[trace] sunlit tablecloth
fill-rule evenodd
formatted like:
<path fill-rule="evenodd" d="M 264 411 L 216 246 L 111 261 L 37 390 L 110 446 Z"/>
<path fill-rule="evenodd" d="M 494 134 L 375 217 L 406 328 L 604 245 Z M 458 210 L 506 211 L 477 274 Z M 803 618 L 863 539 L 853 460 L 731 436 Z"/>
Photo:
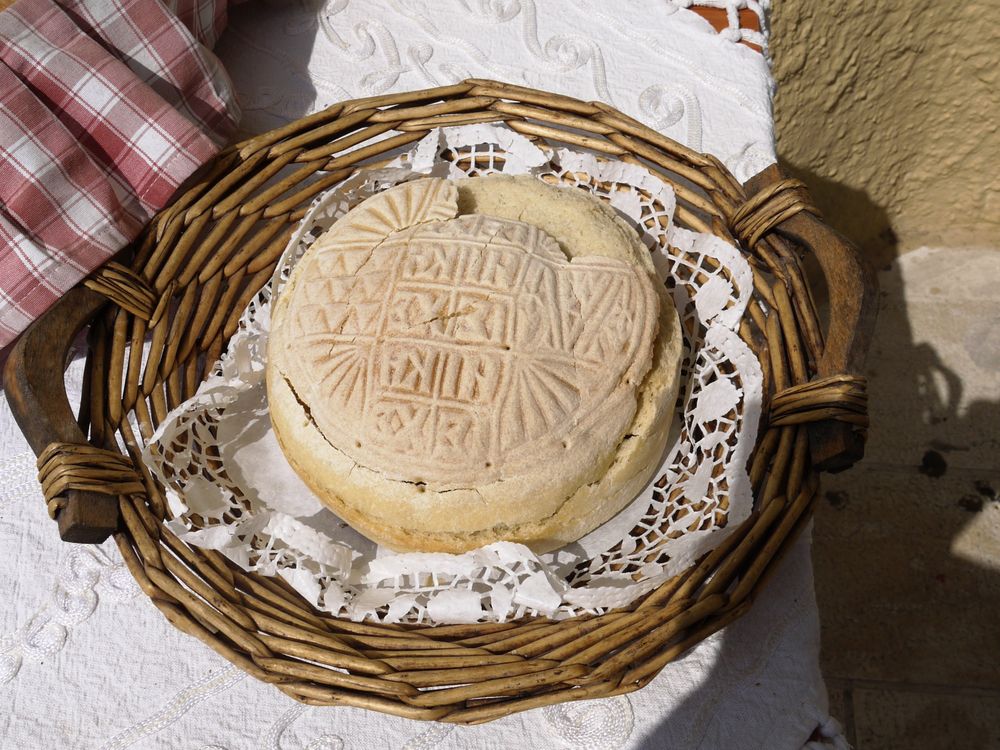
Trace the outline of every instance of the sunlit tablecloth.
<path fill-rule="evenodd" d="M 807 532 L 792 549 L 750 613 L 663 670 L 651 685 L 628 696 L 547 707 L 474 728 L 424 724 L 349 708 L 308 708 L 245 675 L 195 640 L 177 632 L 137 590 L 112 543 L 96 548 L 60 544 L 34 478 L 34 460 L 14 427 L 5 402 L 0 402 L 0 548 L 5 572 L 0 587 L 0 737 L 4 748 L 192 748 L 196 750 L 337 750 L 351 748 L 672 748 L 797 750 L 819 736 L 809 747 L 847 747 L 830 717 L 818 664 L 819 630 Z M 694 148 L 717 154 L 743 180 L 774 160 L 770 100 L 772 84 L 765 57 L 740 43 L 741 33 L 733 28 L 718 33 L 678 1 L 657 3 L 512 0 L 330 0 L 325 3 L 304 0 L 298 3 L 249 3 L 231 11 L 230 25 L 217 50 L 233 79 L 244 110 L 243 129 L 253 132 L 269 128 L 340 99 L 437 85 L 472 76 L 496 78 L 608 102 Z M 77 389 L 81 363 L 73 363 L 68 381 Z M 716 2 L 722 6 L 760 7 L 754 2 Z"/>

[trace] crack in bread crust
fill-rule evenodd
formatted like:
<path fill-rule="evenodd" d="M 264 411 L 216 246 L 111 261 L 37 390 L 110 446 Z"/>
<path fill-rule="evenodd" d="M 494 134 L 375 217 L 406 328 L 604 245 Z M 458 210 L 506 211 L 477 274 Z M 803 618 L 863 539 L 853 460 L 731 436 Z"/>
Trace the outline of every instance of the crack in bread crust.
<path fill-rule="evenodd" d="M 318 279 L 309 273 L 309 253 L 300 261 L 276 303 L 268 365 L 268 391 L 279 378 L 291 397 L 272 402 L 301 416 L 274 414 L 275 431 L 293 466 L 316 493 L 362 532 L 395 548 L 460 551 L 503 538 L 545 547 L 567 542 L 605 521 L 632 498 L 658 464 L 672 415 L 680 353 L 679 321 L 666 292 L 653 281 L 648 253 L 633 230 L 596 199 L 526 178 L 475 178 L 458 182 L 460 191 L 420 186 L 456 206 L 483 203 L 493 216 L 472 215 L 449 221 L 440 205 L 409 197 L 409 209 L 388 211 L 380 204 L 377 220 L 388 226 L 418 203 L 436 216 L 414 228 L 392 226 L 382 237 L 371 231 L 363 244 L 341 234 L 339 241 L 356 260 L 337 258 L 336 227 L 316 242 L 320 249 L 310 263 L 345 271 L 326 285 L 342 296 L 334 301 L 337 319 L 302 316 L 301 290 Z M 484 323 L 483 308 L 521 288 L 532 264 L 555 268 L 556 298 L 572 308 L 576 329 L 565 355 L 558 355 L 567 327 L 545 331 L 543 307 L 524 314 L 526 336 L 516 337 L 517 314 Z M 333 399 L 302 371 L 308 358 L 297 344 L 324 331 L 336 330 L 344 341 L 323 346 L 324 363 L 336 362 L 368 335 L 366 386 Z M 405 417 L 412 419 L 427 404 L 439 414 L 481 413 L 481 427 L 449 422 L 450 434 L 474 438 L 445 445 L 455 456 L 448 460 L 440 442 L 387 441 L 371 428 L 380 419 L 398 432 L 402 415 L 379 406 L 399 402 L 399 385 L 407 386 Z M 447 294 L 415 305 L 409 318 L 388 304 L 363 311 L 384 336 L 373 338 L 349 318 L 367 298 L 350 297 L 355 288 L 386 290 L 370 273 L 381 269 L 391 281 L 396 308 L 401 290 L 442 288 Z M 517 390 L 522 366 L 539 352 L 559 366 L 558 374 L 527 391 Z M 393 360 L 393 347 L 408 346 L 443 362 L 458 361 L 452 383 L 447 367 L 428 367 L 424 383 L 406 358 Z M 613 288 L 633 292 L 593 296 L 585 284 L 604 279 L 626 279 Z M 508 371 L 489 381 L 481 363 L 487 358 L 507 357 Z M 483 287 L 480 297 L 468 296 L 461 269 L 468 269 Z M 498 248 L 517 261 L 513 275 L 493 256 Z M 632 327 L 627 339 L 607 333 L 607 321 Z M 558 406 L 560 417 L 546 420 L 542 404 Z M 600 345 L 591 350 L 574 345 L 596 336 Z M 560 286 L 566 273 L 585 282 Z M 413 241 L 430 242 L 429 250 L 415 252 Z M 472 380 L 460 380 L 468 367 L 479 368 Z M 527 224 L 494 215 L 503 213 L 528 219 Z M 367 398 L 360 413 L 350 398 Z M 363 215 L 364 203 L 342 219 Z M 408 381 L 392 378 L 399 367 Z"/>

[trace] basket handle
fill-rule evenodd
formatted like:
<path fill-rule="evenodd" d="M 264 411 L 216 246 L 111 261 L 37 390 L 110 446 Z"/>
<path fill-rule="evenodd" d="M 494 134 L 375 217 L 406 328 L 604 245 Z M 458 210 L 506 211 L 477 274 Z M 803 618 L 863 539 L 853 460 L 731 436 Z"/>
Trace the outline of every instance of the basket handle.
<path fill-rule="evenodd" d="M 14 345 L 4 368 L 4 388 L 15 419 L 35 454 L 41 458 L 60 452 L 46 449 L 69 445 L 100 453 L 99 449 L 86 447 L 88 443 L 72 412 L 64 385 L 63 367 L 73 340 L 108 300 L 81 283 L 73 288 L 24 332 Z M 101 543 L 118 528 L 119 507 L 117 494 L 107 494 L 89 489 L 78 489 L 67 486 L 73 481 L 57 484 L 59 477 L 53 477 L 56 481 L 43 483 L 51 487 L 55 495 L 48 498 L 50 511 L 57 520 L 60 536 L 66 542 Z"/>
<path fill-rule="evenodd" d="M 823 352 L 817 364 L 817 373 L 809 386 L 799 386 L 784 393 L 801 398 L 804 391 L 822 388 L 834 395 L 825 413 L 837 412 L 835 416 L 808 422 L 808 434 L 813 467 L 833 473 L 848 468 L 862 458 L 864 453 L 865 430 L 857 428 L 858 423 L 867 423 L 863 373 L 866 358 L 873 334 L 877 312 L 878 282 L 873 270 L 858 248 L 849 240 L 826 224 L 811 210 L 787 211 L 769 230 L 808 249 L 816 256 L 826 280 L 829 295 L 830 319 Z M 777 165 L 772 165 L 748 180 L 744 186 L 751 198 L 787 179 Z M 860 418 L 853 420 L 849 418 L 852 412 Z"/>

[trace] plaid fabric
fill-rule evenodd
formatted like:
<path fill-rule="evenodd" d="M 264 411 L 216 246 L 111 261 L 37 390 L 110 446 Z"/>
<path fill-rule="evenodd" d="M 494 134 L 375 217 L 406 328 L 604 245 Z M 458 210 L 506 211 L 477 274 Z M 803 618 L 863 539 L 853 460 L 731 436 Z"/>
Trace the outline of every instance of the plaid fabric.
<path fill-rule="evenodd" d="M 126 64 L 134 75 L 195 124 L 216 143 L 223 145 L 231 135 L 239 114 L 232 109 L 235 99 L 228 76 L 215 56 L 199 45 L 191 43 L 191 33 L 201 42 L 205 37 L 213 41 L 225 19 L 225 2 L 201 2 L 202 6 L 221 17 L 208 34 L 198 24 L 190 29 L 162 3 L 145 0 L 60 0 L 61 6 L 82 30 L 103 43 L 108 50 Z"/>
<path fill-rule="evenodd" d="M 225 0 L 163 0 L 163 4 L 188 28 L 198 41 L 208 47 L 214 47 L 227 23 L 227 11 L 229 3 Z"/>
<path fill-rule="evenodd" d="M 185 179 L 215 152 L 236 126 L 230 86 L 214 59 L 158 0 L 63 0 L 62 7 L 51 0 L 20 0 L 0 15 L 0 349 L 71 287 L 132 240 L 152 214 L 164 206 Z"/>

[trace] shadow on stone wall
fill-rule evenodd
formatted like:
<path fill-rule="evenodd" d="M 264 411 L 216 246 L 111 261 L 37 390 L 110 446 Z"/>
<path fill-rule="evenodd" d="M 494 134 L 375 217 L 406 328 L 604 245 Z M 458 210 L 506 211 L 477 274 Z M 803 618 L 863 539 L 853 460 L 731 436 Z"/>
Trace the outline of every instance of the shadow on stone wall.
<path fill-rule="evenodd" d="M 899 252 L 898 237 L 891 223 L 887 210 L 873 201 L 866 191 L 851 188 L 819 175 L 805 167 L 787 161 L 779 154 L 779 162 L 788 174 L 801 180 L 808 186 L 811 197 L 829 225 L 854 241 L 863 251 L 865 256 L 876 270 L 881 271 L 886 269 Z"/>
<path fill-rule="evenodd" d="M 976 376 L 981 387 L 991 365 L 1000 372 L 1000 335 L 990 333 L 989 321 L 956 313 L 955 275 L 942 271 L 940 289 L 921 275 L 916 293 L 903 285 L 915 277 L 909 264 L 905 280 L 894 232 L 885 210 L 863 193 L 786 164 L 787 171 L 807 183 L 828 223 L 856 242 L 879 273 L 879 317 L 868 360 L 871 425 L 865 460 L 846 473 L 823 476 L 815 517 L 813 559 L 822 644 L 821 666 L 831 691 L 831 709 L 854 747 L 951 747 L 958 736 L 963 747 L 987 747 L 994 730 L 968 700 L 948 697 L 947 689 L 993 691 L 1000 688 L 1000 630 L 980 613 L 1000 610 L 1000 574 L 955 553 L 956 545 L 983 513 L 1000 514 L 1000 399 L 980 399 L 963 405 L 963 393 Z M 648 736 L 642 747 L 657 748 L 677 729 L 672 724 L 730 689 L 715 673 Z M 807 258 L 807 270 L 824 318 L 829 307 L 818 263 Z M 725 630 L 717 664 L 739 662 L 749 656 L 735 653 Z M 959 369 L 966 353 L 977 363 L 978 375 Z M 905 256 L 904 264 L 919 256 Z"/>
<path fill-rule="evenodd" d="M 865 460 L 848 473 L 825 477 L 816 514 L 814 560 L 823 645 L 822 668 L 844 709 L 854 734 L 853 708 L 865 711 L 901 695 L 920 707 L 907 721 L 885 724 L 887 746 L 943 747 L 959 736 L 971 747 L 986 747 L 986 733 L 996 732 L 967 714 L 963 701 L 941 701 L 940 686 L 994 690 L 1000 687 L 1000 633 L 977 614 L 1000 606 L 1000 574 L 955 552 L 956 547 L 969 550 L 968 536 L 983 513 L 1000 514 L 1000 398 L 962 398 L 969 388 L 1000 396 L 1000 389 L 982 387 L 1000 368 L 1000 335 L 993 333 L 998 307 L 972 307 L 976 298 L 989 299 L 989 278 L 958 280 L 963 261 L 943 258 L 916 266 L 917 256 L 898 256 L 896 235 L 885 211 L 865 194 L 791 165 L 787 170 L 807 183 L 827 222 L 855 241 L 880 275 L 879 316 L 868 360 L 871 427 Z M 855 700 L 858 681 L 873 681 Z"/>

